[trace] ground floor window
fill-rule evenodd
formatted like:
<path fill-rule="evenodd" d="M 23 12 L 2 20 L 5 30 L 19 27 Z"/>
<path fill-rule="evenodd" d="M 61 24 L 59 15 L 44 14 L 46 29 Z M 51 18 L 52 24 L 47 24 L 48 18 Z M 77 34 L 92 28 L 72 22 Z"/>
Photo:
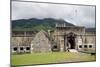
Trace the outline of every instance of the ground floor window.
<path fill-rule="evenodd" d="M 17 47 L 14 47 L 13 50 L 16 51 L 17 51 Z"/>
<path fill-rule="evenodd" d="M 89 48 L 92 48 L 92 45 L 89 45 Z"/>
<path fill-rule="evenodd" d="M 20 50 L 23 50 L 23 47 L 21 47 Z"/>
<path fill-rule="evenodd" d="M 79 48 L 82 48 L 82 45 L 79 45 Z"/>
<path fill-rule="evenodd" d="M 26 50 L 30 50 L 30 47 L 26 47 Z"/>
<path fill-rule="evenodd" d="M 84 48 L 87 48 L 87 45 L 84 45 Z"/>

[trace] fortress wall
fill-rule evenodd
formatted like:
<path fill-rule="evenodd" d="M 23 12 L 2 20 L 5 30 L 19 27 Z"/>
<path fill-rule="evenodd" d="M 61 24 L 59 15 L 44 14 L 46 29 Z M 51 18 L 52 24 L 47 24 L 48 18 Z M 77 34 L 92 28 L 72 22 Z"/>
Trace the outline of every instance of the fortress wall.
<path fill-rule="evenodd" d="M 32 41 L 33 37 L 11 37 L 11 45 L 13 46 L 17 46 L 17 45 L 21 46 L 25 46 L 30 45 L 31 41 Z"/>
<path fill-rule="evenodd" d="M 78 35 L 84 35 L 85 33 L 85 28 L 83 27 L 64 27 L 62 28 L 56 28 L 55 32 L 53 32 L 59 34 L 57 35 L 62 35 L 67 34 L 71 32 L 72 32 Z"/>

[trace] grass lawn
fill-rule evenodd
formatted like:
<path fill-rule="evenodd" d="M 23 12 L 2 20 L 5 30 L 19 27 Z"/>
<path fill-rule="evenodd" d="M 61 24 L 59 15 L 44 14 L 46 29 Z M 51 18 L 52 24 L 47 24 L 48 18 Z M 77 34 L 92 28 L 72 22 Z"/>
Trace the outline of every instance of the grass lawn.
<path fill-rule="evenodd" d="M 91 56 L 90 54 L 74 53 L 66 52 L 51 52 L 47 53 L 39 53 L 25 54 L 15 55 L 11 55 L 11 64 L 14 65 L 23 65 L 36 64 L 42 64 L 55 63 L 69 62 L 73 62 L 86 61 L 95 61 L 95 55 Z"/>

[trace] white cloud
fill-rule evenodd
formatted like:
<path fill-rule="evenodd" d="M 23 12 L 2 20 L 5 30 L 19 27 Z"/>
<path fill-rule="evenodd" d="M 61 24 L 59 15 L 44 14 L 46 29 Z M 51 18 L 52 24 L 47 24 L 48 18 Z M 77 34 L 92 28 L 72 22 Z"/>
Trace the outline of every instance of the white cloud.
<path fill-rule="evenodd" d="M 63 19 L 70 22 L 71 23 L 75 24 L 76 25 L 90 27 L 95 27 L 95 7 L 93 6 L 86 6 L 72 5 L 54 4 L 42 3 L 26 2 L 17 2 L 13 1 L 12 4 L 12 20 L 21 19 L 36 18 L 40 19 L 47 18 Z"/>

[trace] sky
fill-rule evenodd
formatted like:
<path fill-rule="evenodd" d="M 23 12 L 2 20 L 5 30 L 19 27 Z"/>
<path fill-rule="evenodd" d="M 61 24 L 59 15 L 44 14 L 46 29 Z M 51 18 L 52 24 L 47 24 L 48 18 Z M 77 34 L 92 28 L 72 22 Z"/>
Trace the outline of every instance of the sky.
<path fill-rule="evenodd" d="M 78 26 L 93 27 L 95 27 L 95 6 L 91 6 L 75 5 L 71 5 L 65 4 L 67 5 L 63 4 L 58 4 L 42 3 L 28 2 L 24 2 L 12 1 L 12 10 L 11 8 L 12 12 L 11 10 L 12 16 L 12 20 L 25 19 L 35 18 L 39 19 L 50 18 L 58 19 L 62 19 L 68 22 Z"/>

